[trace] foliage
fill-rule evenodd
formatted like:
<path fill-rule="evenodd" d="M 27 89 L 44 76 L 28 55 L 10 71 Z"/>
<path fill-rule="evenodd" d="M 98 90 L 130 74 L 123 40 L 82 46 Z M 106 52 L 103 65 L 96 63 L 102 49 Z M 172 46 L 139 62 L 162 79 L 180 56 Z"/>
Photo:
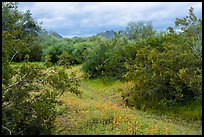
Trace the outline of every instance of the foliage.
<path fill-rule="evenodd" d="M 96 77 L 100 75 L 101 75 L 101 67 L 105 64 L 103 63 L 105 59 L 106 58 L 104 58 L 106 50 L 107 50 L 108 41 L 101 39 L 99 39 L 97 45 L 98 43 L 98 45 L 94 47 L 90 50 L 89 49 L 88 54 L 84 64 L 83 63 L 82 69 L 92 77 Z"/>
<path fill-rule="evenodd" d="M 140 39 L 145 39 L 154 34 L 155 33 L 153 29 L 153 27 L 151 23 L 152 22 L 148 22 L 140 21 L 138 22 L 129 22 L 127 26 L 126 31 L 127 35 L 130 40 L 136 40 L 136 41 Z"/>
<path fill-rule="evenodd" d="M 148 46 L 138 50 L 133 66 L 126 64 L 128 71 L 126 78 L 135 82 L 135 92 L 132 98 L 139 97 L 143 97 L 147 99 L 151 96 L 156 96 L 160 100 L 166 99 L 166 100 L 171 102 L 178 101 L 184 102 L 188 101 L 192 98 L 197 97 L 201 95 L 201 73 L 198 72 L 201 71 L 201 62 L 195 58 L 191 52 L 186 49 L 183 53 L 185 47 L 174 45 L 167 46 L 164 50 L 164 52 L 160 53 L 156 50 Z M 194 85 L 194 87 L 189 83 L 195 80 L 195 77 L 198 83 Z M 194 60 L 195 62 L 190 61 Z"/>
<path fill-rule="evenodd" d="M 12 73 L 8 73 L 12 71 L 11 70 L 9 62 L 18 54 L 27 50 L 28 50 L 28 46 L 27 41 L 30 39 L 29 35 L 28 37 L 24 37 L 20 39 L 16 38 L 23 33 L 22 31 L 22 27 L 16 24 L 21 17 L 22 19 L 22 15 L 18 12 L 17 5 L 17 3 L 2 3 L 2 26 L 2 67 L 3 65 L 2 72 L 2 83 L 7 85 L 9 84 L 8 80 L 9 81 L 12 75 Z"/>
<path fill-rule="evenodd" d="M 71 63 L 70 62 L 72 58 L 71 57 L 71 56 L 65 51 L 59 56 L 58 65 L 66 66 L 64 67 L 69 68 Z"/>
<path fill-rule="evenodd" d="M 96 45 L 88 54 L 88 56 L 85 61 L 82 68 L 90 77 L 101 77 L 99 76 L 118 79 L 123 79 L 123 75 L 127 72 L 127 70 L 124 65 L 124 62 L 129 61 L 135 58 L 136 52 L 136 50 L 142 46 L 144 44 L 145 44 L 143 40 L 135 42 L 129 41 L 127 37 L 125 36 L 120 37 L 120 33 L 115 33 L 113 40 L 105 41 L 98 40 L 100 44 Z"/>
<path fill-rule="evenodd" d="M 79 81 L 73 76 L 68 76 L 67 72 L 63 69 L 48 68 L 42 65 L 35 63 L 28 63 L 29 56 L 27 50 L 30 50 L 30 45 L 33 41 L 35 36 L 33 33 L 33 28 L 25 27 L 21 24 L 21 20 L 25 23 L 27 19 L 32 22 L 31 15 L 28 11 L 25 15 L 18 11 L 18 4 L 10 2 L 2 2 L 2 13 L 3 11 L 2 23 L 3 27 L 2 28 L 2 72 L 2 134 L 11 134 L 15 135 L 17 134 L 26 135 L 36 134 L 34 135 L 43 134 L 51 134 L 54 126 L 54 121 L 57 115 L 56 110 L 56 104 L 59 103 L 57 99 L 58 96 L 62 95 L 62 93 L 67 91 L 72 92 L 78 95 L 78 94 L 82 93 L 78 90 L 78 85 Z M 20 65 L 16 65 L 13 63 L 15 55 L 21 53 L 25 55 L 26 61 Z M 49 57 L 46 58 L 48 65 L 49 63 Z"/>
<path fill-rule="evenodd" d="M 62 52 L 66 52 L 69 54 L 70 58 L 70 65 L 75 64 L 80 64 L 84 62 L 87 54 L 87 49 L 88 49 L 94 46 L 94 43 L 89 40 L 90 39 L 80 38 L 74 38 L 70 39 L 66 38 L 60 38 L 55 36 L 57 34 L 53 33 L 55 34 L 54 36 L 52 32 L 50 35 L 49 33 L 45 31 L 39 35 L 37 40 L 35 42 L 40 48 L 41 53 L 40 55 L 42 60 L 46 57 L 45 56 L 49 55 L 53 64 L 59 62 L 59 56 L 64 53 Z M 36 55 L 40 54 L 38 52 L 38 54 L 34 54 Z"/>
<path fill-rule="evenodd" d="M 56 97 L 63 94 L 61 93 L 69 91 L 78 94 L 81 92 L 77 89 L 78 81 L 73 77 L 68 77 L 67 73 L 62 69 L 47 69 L 43 66 L 35 63 L 26 63 L 19 67 L 15 65 L 14 69 L 16 74 L 14 78 L 16 79 L 14 84 L 12 84 L 7 87 L 3 88 L 3 99 L 2 97 L 3 103 L 2 111 L 3 119 L 3 125 L 9 129 L 10 129 L 12 134 L 51 134 L 53 129 L 54 120 L 57 114 L 55 109 L 57 103 L 59 103 Z M 4 129 L 3 134 L 8 134 Z"/>
<path fill-rule="evenodd" d="M 25 13 L 23 13 L 19 12 L 17 8 L 18 4 L 19 3 L 15 3 L 3 2 L 2 9 L 2 25 L 3 35 L 2 35 L 7 41 L 11 40 L 15 43 L 13 44 L 10 43 L 12 47 L 9 52 L 9 59 L 12 61 L 23 61 L 24 59 L 25 54 L 27 54 L 33 49 L 35 49 L 32 47 L 32 43 L 35 38 L 41 30 L 41 27 L 31 16 L 30 10 Z M 4 45 L 7 45 L 9 43 L 4 43 Z"/>
<path fill-rule="evenodd" d="M 181 31 L 177 32 L 173 28 L 169 27 L 167 32 L 155 32 L 150 22 L 132 22 L 127 25 L 126 32 L 121 35 L 121 32 L 114 34 L 114 38 L 110 40 L 99 36 L 95 36 L 88 38 L 63 38 L 54 32 L 41 31 L 41 27 L 33 18 L 29 10 L 25 13 L 18 12 L 18 3 L 2 2 L 2 97 L 2 134 L 20 134 L 24 135 L 29 134 L 54 134 L 55 120 L 58 114 L 58 108 L 61 103 L 57 98 L 67 92 L 71 92 L 81 96 L 81 92 L 78 88 L 79 84 L 79 80 L 75 78 L 74 72 L 68 75 L 67 68 L 71 68 L 72 64 L 83 64 L 82 68 L 86 75 L 92 78 L 100 77 L 108 83 L 113 79 L 121 79 L 125 78 L 129 83 L 133 83 L 134 87 L 123 90 L 122 98 L 129 106 L 133 106 L 144 111 L 148 110 L 162 113 L 170 110 L 193 119 L 201 119 L 202 85 L 202 19 L 197 18 L 193 12 L 193 8 L 190 8 L 189 15 L 181 19 L 176 19 L 175 24 Z M 104 87 L 101 91 L 97 85 L 97 91 L 91 94 L 97 94 L 97 98 L 98 104 L 97 104 L 80 109 L 82 100 L 73 101 L 65 99 L 69 103 L 67 110 L 74 111 L 75 117 L 73 116 L 75 123 L 73 129 L 68 126 L 75 133 L 84 134 L 94 130 L 94 133 L 127 134 L 169 134 L 169 128 L 153 128 L 146 122 L 141 123 L 142 119 L 136 117 L 120 107 L 112 102 L 101 103 L 102 98 L 101 95 L 106 92 Z M 90 108 L 94 109 L 87 114 L 85 110 Z M 43 64 L 35 63 L 35 61 L 43 61 Z M 58 66 L 52 67 L 56 62 Z M 88 103 L 93 103 L 93 101 L 88 100 Z M 72 120 L 68 119 L 71 124 L 73 124 Z M 24 63 L 13 63 L 19 61 Z M 90 93 L 92 89 L 87 88 Z M 119 91 L 114 88 L 113 91 Z M 192 112 L 188 111 L 192 109 Z M 78 114 L 84 114 L 83 116 Z"/>
<path fill-rule="evenodd" d="M 191 48 L 193 53 L 195 54 L 195 56 L 203 58 L 202 57 L 202 19 L 199 18 L 194 15 L 194 9 L 191 7 L 189 10 L 189 14 L 185 17 L 181 19 L 176 18 L 175 25 L 179 30 L 181 30 L 180 38 L 179 40 L 181 41 Z M 172 29 L 171 26 L 170 29 Z"/>
<path fill-rule="evenodd" d="M 51 59 L 52 64 L 53 63 L 57 63 L 58 59 L 58 56 L 62 54 L 62 50 L 60 49 L 65 45 L 59 44 L 58 40 L 59 41 L 60 40 L 54 37 L 49 40 L 49 45 L 51 45 L 47 47 L 49 48 L 44 49 L 43 52 L 44 56 L 49 55 L 50 55 Z"/>
<path fill-rule="evenodd" d="M 183 37 L 189 39 L 193 37 L 197 37 L 197 35 L 190 35 L 190 32 L 185 32 L 190 29 L 186 26 L 181 29 L 186 31 L 177 34 L 173 29 L 171 32 L 164 35 L 159 38 L 150 37 L 147 41 L 148 45 L 137 50 L 136 57 L 131 63 L 126 61 L 125 65 L 128 70 L 125 76 L 127 80 L 133 81 L 135 85 L 133 89 L 128 92 L 124 93 L 126 99 L 128 104 L 136 107 L 143 110 L 148 109 L 162 109 L 167 110 L 171 106 L 177 104 L 181 104 L 186 105 L 198 100 L 202 97 L 202 89 L 201 91 L 202 83 L 202 60 L 192 49 L 186 42 L 183 42 Z M 192 9 L 190 9 L 190 14 L 192 14 Z M 177 19 L 176 23 L 180 23 L 177 21 L 180 19 Z M 156 41 L 157 45 L 153 45 Z M 186 20 L 187 17 L 182 20 Z M 189 18 L 193 20 L 195 18 Z"/>

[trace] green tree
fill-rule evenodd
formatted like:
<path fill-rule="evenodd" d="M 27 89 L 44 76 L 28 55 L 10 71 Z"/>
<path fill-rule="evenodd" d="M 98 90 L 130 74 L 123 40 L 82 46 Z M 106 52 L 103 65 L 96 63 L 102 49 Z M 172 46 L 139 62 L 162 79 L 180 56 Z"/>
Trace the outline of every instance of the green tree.
<path fill-rule="evenodd" d="M 68 76 L 64 69 L 47 68 L 46 66 L 35 63 L 25 62 L 21 65 L 13 65 L 14 52 L 20 54 L 29 48 L 29 44 L 33 42 L 34 38 L 33 39 L 34 35 L 24 35 L 24 26 L 18 24 L 23 18 L 23 14 L 18 11 L 18 3 L 7 2 L 3 2 L 2 5 L 2 72 L 2 134 L 10 134 L 14 135 L 18 134 L 25 135 L 51 134 L 53 130 L 54 126 L 54 121 L 57 114 L 56 109 L 56 105 L 60 103 L 57 99 L 58 96 L 62 95 L 62 93 L 67 91 L 76 93 L 77 94 L 81 94 L 77 87 L 79 81 L 73 77 Z M 29 57 L 26 53 L 24 57 Z"/>
<path fill-rule="evenodd" d="M 137 22 L 129 22 L 126 29 L 126 32 L 130 40 L 137 40 L 144 39 L 148 38 L 148 37 L 153 35 L 155 33 L 153 29 L 153 27 L 151 23 L 152 22 L 148 22 L 141 21 Z"/>
<path fill-rule="evenodd" d="M 71 61 L 73 60 L 72 57 L 73 56 L 71 56 L 65 51 L 59 56 L 58 65 L 66 66 L 64 67 L 69 68 L 70 68 Z"/>
<path fill-rule="evenodd" d="M 179 41 L 180 40 L 181 41 L 191 48 L 193 53 L 195 54 L 195 56 L 203 58 L 202 57 L 202 19 L 199 18 L 195 16 L 194 11 L 195 10 L 191 7 L 189 10 L 189 14 L 185 17 L 181 19 L 177 18 L 176 19 L 175 23 L 175 27 L 180 30 L 181 30 L 180 37 Z M 168 29 L 172 31 L 170 32 L 175 32 L 171 26 L 170 28 Z"/>
<path fill-rule="evenodd" d="M 96 77 L 101 76 L 101 74 L 104 72 L 102 71 L 103 69 L 105 57 L 105 53 L 107 49 L 106 46 L 107 43 L 101 43 L 101 44 L 93 48 L 87 56 L 86 60 L 82 67 L 82 68 L 86 73 L 92 77 Z"/>
<path fill-rule="evenodd" d="M 145 106 L 146 108 L 150 108 L 159 109 L 156 107 L 164 105 L 166 106 L 161 109 L 168 109 L 167 103 L 169 106 L 177 104 L 187 105 L 197 100 L 202 101 L 202 89 L 201 91 L 202 83 L 202 60 L 198 54 L 192 50 L 192 46 L 188 46 L 188 43 L 193 43 L 192 39 L 196 39 L 203 32 L 196 33 L 191 30 L 202 30 L 202 28 L 196 29 L 199 25 L 193 21 L 190 26 L 190 21 L 186 22 L 186 19 L 178 20 L 177 18 L 176 23 L 181 24 L 183 32 L 177 33 L 173 28 L 169 28 L 169 32 L 159 36 L 160 37 L 150 37 L 144 42 L 148 45 L 137 49 L 136 57 L 132 61 L 124 63 L 128 71 L 125 76 L 128 81 L 133 81 L 135 85 L 133 89 L 123 95 L 127 97 L 126 98 L 129 105 L 134 105 L 141 109 Z M 195 16 L 191 15 L 187 17 L 191 20 L 197 20 Z M 192 7 L 190 10 L 190 14 L 192 14 Z M 193 28 L 192 24 L 197 24 Z M 191 40 L 187 41 L 188 37 Z"/>
<path fill-rule="evenodd" d="M 14 42 L 19 44 L 19 46 L 15 46 L 15 44 L 13 44 L 13 48 L 11 48 L 12 52 L 9 52 L 9 58 L 12 62 L 13 60 L 18 61 L 23 61 L 26 53 L 29 53 L 33 45 L 32 44 L 33 41 L 38 34 L 41 30 L 41 26 L 33 19 L 32 19 L 30 11 L 25 12 L 27 13 L 22 13 L 17 10 L 18 3 L 10 3 L 4 2 L 2 6 L 2 28 L 4 32 L 2 33 L 8 33 L 14 35 L 6 38 L 9 38 L 14 37 L 12 38 L 16 41 Z M 9 32 L 12 31 L 16 31 L 12 33 Z M 8 36 L 6 35 L 8 34 L 4 35 L 2 36 Z M 19 42 L 23 41 L 22 42 L 22 43 Z"/>

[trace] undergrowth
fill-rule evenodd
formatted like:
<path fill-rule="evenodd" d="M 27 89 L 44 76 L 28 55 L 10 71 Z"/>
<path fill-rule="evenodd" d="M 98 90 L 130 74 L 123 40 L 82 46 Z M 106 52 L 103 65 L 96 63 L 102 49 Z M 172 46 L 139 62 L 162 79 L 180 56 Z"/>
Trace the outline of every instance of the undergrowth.
<path fill-rule="evenodd" d="M 126 106 L 125 100 L 121 97 L 122 91 L 130 89 L 133 83 L 129 82 L 113 81 L 108 84 L 104 83 L 103 79 L 96 79 L 82 80 L 80 87 L 83 92 L 81 97 L 77 97 L 75 94 L 66 93 L 60 98 L 64 104 L 63 109 L 64 113 L 56 119 L 56 134 L 65 135 L 164 135 L 187 134 L 202 134 L 201 128 L 200 121 L 194 122 L 196 121 L 183 121 L 180 119 L 173 119 L 173 117 L 170 118 L 164 113 L 160 115 L 146 111 L 138 110 L 135 108 Z M 186 113 L 186 115 L 192 115 L 187 113 Z M 183 113 L 188 112 L 184 111 Z"/>

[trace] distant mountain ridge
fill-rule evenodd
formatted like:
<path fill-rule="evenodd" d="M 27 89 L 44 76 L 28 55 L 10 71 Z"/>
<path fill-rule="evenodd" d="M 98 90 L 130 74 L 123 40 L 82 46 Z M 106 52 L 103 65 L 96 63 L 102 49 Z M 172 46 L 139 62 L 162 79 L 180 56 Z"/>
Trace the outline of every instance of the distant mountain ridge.
<path fill-rule="evenodd" d="M 118 33 L 121 35 L 119 36 L 126 35 L 124 30 L 117 31 L 111 30 L 112 31 L 108 31 L 102 32 L 97 34 L 96 36 L 100 36 L 104 37 L 108 39 L 113 39 L 114 37 L 114 33 Z"/>
<path fill-rule="evenodd" d="M 116 31 L 110 30 L 112 31 L 108 31 L 102 32 L 96 35 L 96 36 L 100 36 L 104 37 L 108 39 L 112 39 L 114 36 L 114 32 Z"/>
<path fill-rule="evenodd" d="M 51 35 L 55 37 L 60 38 L 60 39 L 63 38 L 62 36 L 55 32 L 53 32 L 51 31 L 49 35 Z"/>
<path fill-rule="evenodd" d="M 104 37 L 108 39 L 113 39 L 114 37 L 114 33 L 118 33 L 119 32 L 121 36 L 124 35 L 124 31 L 123 30 L 117 31 L 111 30 L 109 31 L 101 32 L 97 34 L 93 35 L 94 36 L 100 36 Z M 55 32 L 51 32 L 53 31 L 49 32 L 49 35 L 52 36 L 56 37 L 62 39 L 60 38 L 65 38 L 59 34 Z M 82 36 L 76 36 L 78 35 L 71 37 L 72 38 L 78 38 Z M 90 37 L 92 36 L 87 36 Z"/>

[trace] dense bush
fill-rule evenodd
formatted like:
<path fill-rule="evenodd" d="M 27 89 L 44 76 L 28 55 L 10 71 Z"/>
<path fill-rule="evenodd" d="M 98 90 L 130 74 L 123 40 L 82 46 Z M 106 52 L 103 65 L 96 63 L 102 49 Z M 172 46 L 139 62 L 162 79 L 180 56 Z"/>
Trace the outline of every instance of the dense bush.
<path fill-rule="evenodd" d="M 70 64 L 82 64 L 85 60 L 85 58 L 87 54 L 87 49 L 88 49 L 94 46 L 94 43 L 89 40 L 90 39 L 82 38 L 69 38 L 71 39 L 65 38 L 58 38 L 54 36 L 46 34 L 45 34 L 41 36 L 40 36 L 39 41 L 38 39 L 40 45 L 42 45 L 42 54 L 41 59 L 44 60 L 45 56 L 50 56 L 51 60 L 52 63 L 56 63 L 59 62 L 59 56 L 64 53 L 62 52 L 66 52 L 69 54 L 70 58 Z M 44 39 L 44 41 L 40 41 L 40 39 Z M 47 37 L 44 36 L 47 35 Z"/>
<path fill-rule="evenodd" d="M 126 52 L 125 52 L 127 45 L 128 47 L 128 42 L 126 38 L 119 38 L 119 34 L 116 34 L 115 32 L 115 36 L 113 40 L 112 41 L 103 39 L 101 40 L 97 40 L 100 42 L 97 42 L 95 47 L 90 50 L 89 49 L 88 55 L 82 68 L 86 73 L 92 77 L 101 77 L 118 78 L 122 78 L 122 77 L 125 72 L 125 68 L 123 64 L 124 64 L 125 60 L 130 54 Z"/>
<path fill-rule="evenodd" d="M 82 69 L 89 75 L 91 76 L 89 77 L 96 77 L 101 75 L 102 73 L 102 71 L 105 59 L 104 56 L 105 58 L 105 53 L 107 49 L 106 47 L 108 46 L 108 42 L 103 40 L 100 40 L 100 44 L 98 43 L 96 43 L 97 45 L 87 51 L 87 57 L 84 64 L 83 63 Z"/>
<path fill-rule="evenodd" d="M 56 63 L 58 60 L 58 56 L 62 54 L 63 50 L 62 52 L 62 47 L 66 46 L 66 44 L 64 43 L 62 44 L 59 39 L 58 39 L 54 37 L 55 38 L 46 39 L 50 41 L 49 42 L 48 41 L 46 47 L 43 51 L 43 56 L 50 55 L 51 59 L 52 64 L 53 63 Z"/>
<path fill-rule="evenodd" d="M 128 70 L 127 74 L 125 75 L 126 79 L 134 82 L 135 86 L 131 91 L 124 93 L 124 97 L 129 105 L 135 106 L 140 109 L 148 108 L 152 108 L 157 109 L 163 107 L 171 106 L 177 104 L 181 104 L 186 105 L 191 103 L 197 100 L 201 101 L 202 95 L 202 60 L 199 48 L 194 46 L 203 46 L 201 45 L 194 45 L 195 41 L 199 42 L 203 40 L 195 38 L 200 38 L 194 35 L 190 35 L 191 31 L 187 28 L 193 29 L 190 27 L 186 27 L 184 26 L 182 30 L 184 30 L 183 32 L 177 33 L 171 28 L 169 33 L 163 35 L 156 39 L 150 37 L 147 41 L 147 46 L 144 47 L 137 50 L 136 57 L 132 62 L 126 62 L 125 65 Z M 202 35 L 201 29 L 199 23 L 193 25 L 195 31 L 196 29 L 197 34 Z M 190 37 L 186 43 L 184 40 L 184 36 Z M 176 24 L 179 23 L 177 18 Z M 196 51 L 192 50 L 196 48 Z M 182 21 L 180 24 L 182 26 Z"/>
<path fill-rule="evenodd" d="M 120 30 L 119 32 L 114 34 L 114 38 L 108 42 L 104 43 L 100 40 L 96 38 L 95 37 L 96 41 L 99 41 L 97 47 L 95 47 L 93 51 L 89 52 L 88 57 L 85 62 L 82 69 L 92 77 L 98 77 L 102 76 L 103 77 L 114 78 L 123 79 L 123 75 L 127 72 L 127 70 L 124 65 L 125 62 L 129 62 L 134 59 L 136 54 L 136 50 L 143 46 L 147 45 L 147 43 L 153 43 L 150 41 L 158 41 L 152 26 L 151 22 L 147 22 L 139 21 L 141 22 L 133 23 L 135 22 L 130 22 L 127 27 L 125 32 L 121 34 Z M 149 41 L 148 42 L 145 40 L 149 39 Z M 96 56 L 101 56 L 99 57 Z"/>
<path fill-rule="evenodd" d="M 166 32 L 154 32 L 150 24 L 150 26 L 146 28 L 140 23 L 132 23 L 128 25 L 127 35 L 120 36 L 119 32 L 115 34 L 112 40 L 105 42 L 101 42 L 98 38 L 99 44 L 90 51 L 83 65 L 83 70 L 91 77 L 104 77 L 122 79 L 124 76 L 127 81 L 133 81 L 134 85 L 135 85 L 133 89 L 123 94 L 124 97 L 129 105 L 135 106 L 140 109 L 149 108 L 154 108 L 171 106 L 177 104 L 181 104 L 186 105 L 191 103 L 196 100 L 200 100 L 202 93 L 201 89 L 202 85 L 202 56 L 201 51 L 202 43 L 202 25 L 201 27 L 202 20 L 194 16 L 192 7 L 189 11 L 189 15 L 182 19 L 176 19 L 175 25 L 181 28 L 182 32 L 176 32 L 173 28 L 169 27 Z"/>
<path fill-rule="evenodd" d="M 51 134 L 54 126 L 54 121 L 57 114 L 56 111 L 56 106 L 59 102 L 56 98 L 66 91 L 73 92 L 78 95 L 81 92 L 78 89 L 78 81 L 73 77 L 69 77 L 67 73 L 64 69 L 47 68 L 46 66 L 40 64 L 27 62 L 29 61 L 29 56 L 27 50 L 30 50 L 31 46 L 35 39 L 35 35 L 30 35 L 34 31 L 26 32 L 24 27 L 21 23 L 21 20 L 24 20 L 24 14 L 18 11 L 18 3 L 6 2 L 2 2 L 2 13 L 3 11 L 2 23 L 3 27 L 2 32 L 2 81 L 2 134 L 6 135 L 9 134 L 15 135 L 17 134 L 24 135 L 28 135 Z M 25 62 L 17 65 L 13 62 L 17 55 L 25 55 L 21 61 L 24 60 Z M 46 60 L 47 60 L 46 65 L 49 64 L 49 55 Z M 31 18 L 31 14 L 25 14 L 29 16 L 29 20 Z M 39 26 L 36 22 L 31 22 L 36 24 L 34 25 Z"/>
<path fill-rule="evenodd" d="M 24 135 L 26 134 L 31 135 L 36 134 L 34 135 L 41 134 L 51 134 L 53 130 L 54 126 L 54 121 L 57 115 L 56 110 L 56 106 L 60 103 L 57 99 L 58 96 L 67 91 L 72 92 L 76 94 L 80 94 L 80 92 L 77 88 L 78 82 L 74 77 L 69 77 L 67 73 L 63 69 L 59 70 L 53 68 L 52 70 L 50 69 L 46 70 L 46 67 L 39 64 L 33 63 L 26 63 L 21 66 L 12 66 L 12 68 L 15 73 L 14 77 L 12 77 L 16 79 L 16 82 L 6 87 L 4 85 L 2 90 L 3 94 L 2 99 L 3 103 L 2 108 L 2 114 L 3 118 L 2 122 L 4 127 L 8 128 L 12 134 L 20 134 Z M 4 129 L 2 134 L 8 134 L 9 132 Z"/>
<path fill-rule="evenodd" d="M 136 54 L 137 49 L 141 48 L 140 47 L 145 45 L 145 40 L 141 39 L 135 42 L 136 41 L 129 41 L 127 37 L 125 36 L 120 37 L 120 33 L 115 33 L 114 38 L 111 40 L 102 40 L 104 41 L 98 40 L 99 45 L 96 42 L 96 46 L 89 52 L 88 51 L 88 56 L 85 61 L 83 65 L 83 70 L 87 73 L 92 77 L 103 77 L 114 78 L 123 79 L 123 75 L 125 74 L 127 70 L 124 65 L 124 63 L 134 59 Z"/>
<path fill-rule="evenodd" d="M 139 49 L 137 53 L 136 58 L 133 65 L 126 64 L 127 69 L 129 70 L 126 75 L 126 80 L 133 80 L 135 84 L 134 91 L 130 94 L 128 93 L 130 98 L 133 98 L 133 100 L 137 101 L 137 98 L 143 98 L 143 102 L 145 102 L 144 100 L 149 100 L 151 97 L 155 100 L 168 102 L 175 103 L 181 102 L 182 103 L 186 103 L 202 95 L 201 89 L 202 75 L 201 60 L 199 60 L 193 55 L 191 51 L 184 46 L 178 45 L 165 45 L 164 52 L 160 53 L 155 49 L 149 46 Z M 142 105 L 140 104 L 134 103 L 131 105 Z"/>

